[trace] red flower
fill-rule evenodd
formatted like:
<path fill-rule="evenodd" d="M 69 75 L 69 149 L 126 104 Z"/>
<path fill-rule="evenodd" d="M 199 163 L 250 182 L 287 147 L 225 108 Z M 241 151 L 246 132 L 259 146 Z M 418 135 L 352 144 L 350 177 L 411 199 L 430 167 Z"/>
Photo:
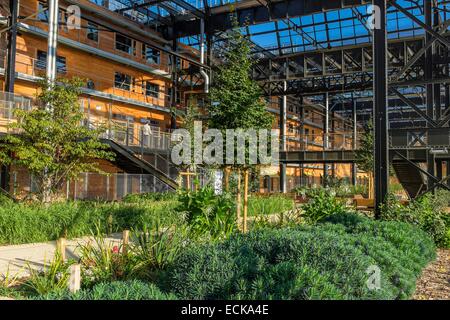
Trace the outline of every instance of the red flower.
<path fill-rule="evenodd" d="M 119 249 L 118 246 L 114 246 L 112 252 L 115 253 L 119 253 Z"/>

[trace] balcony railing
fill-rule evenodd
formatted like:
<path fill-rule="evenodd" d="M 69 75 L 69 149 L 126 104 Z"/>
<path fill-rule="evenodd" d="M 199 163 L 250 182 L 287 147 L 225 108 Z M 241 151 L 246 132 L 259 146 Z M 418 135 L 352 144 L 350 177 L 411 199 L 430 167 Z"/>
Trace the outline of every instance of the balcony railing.
<path fill-rule="evenodd" d="M 320 151 L 325 150 L 330 151 L 353 150 L 359 148 L 359 141 L 358 137 L 354 142 L 353 132 L 346 133 L 333 133 L 323 134 L 305 135 L 287 136 L 286 147 L 287 151 Z"/>
<path fill-rule="evenodd" d="M 148 134 L 144 134 L 144 124 L 138 123 L 128 120 L 123 121 L 119 120 L 114 120 L 104 117 L 91 115 L 87 115 L 84 121 L 84 125 L 93 128 L 97 128 L 101 127 L 105 129 L 104 138 L 108 138 L 129 147 L 139 147 L 142 154 L 147 149 L 155 151 L 167 151 L 170 149 L 171 141 L 170 133 L 162 131 L 160 127 L 150 126 L 150 130 L 146 130 Z M 32 100 L 6 92 L 0 92 L 0 132 L 7 133 L 12 133 L 9 125 L 17 120 L 15 113 L 15 109 L 32 110 Z M 87 113 L 88 109 L 83 110 Z"/>

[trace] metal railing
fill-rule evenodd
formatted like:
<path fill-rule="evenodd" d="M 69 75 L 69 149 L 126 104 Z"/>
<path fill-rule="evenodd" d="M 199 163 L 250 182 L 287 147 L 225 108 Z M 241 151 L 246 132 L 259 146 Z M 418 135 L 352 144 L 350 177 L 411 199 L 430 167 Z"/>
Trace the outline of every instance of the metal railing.
<path fill-rule="evenodd" d="M 314 151 L 329 150 L 333 151 L 344 150 L 353 150 L 359 148 L 359 141 L 358 137 L 355 142 L 354 140 L 352 132 L 347 133 L 332 133 L 324 134 L 304 135 L 286 136 L 286 151 Z"/>
<path fill-rule="evenodd" d="M 142 152 L 147 149 L 151 150 L 168 151 L 171 145 L 171 138 L 170 133 L 162 131 L 160 127 L 150 126 L 150 130 L 144 130 L 144 124 L 138 123 L 128 120 L 123 121 L 119 120 L 111 120 L 111 119 L 87 114 L 84 124 L 90 128 L 97 129 L 101 127 L 105 129 L 105 133 L 103 134 L 103 138 L 111 139 L 120 144 L 131 147 L 139 147 Z M 0 92 L 0 132 L 11 132 L 9 125 L 17 120 L 14 110 L 18 109 L 27 110 L 32 110 L 32 100 L 21 96 L 5 92 Z M 87 113 L 86 107 L 83 112 Z"/>

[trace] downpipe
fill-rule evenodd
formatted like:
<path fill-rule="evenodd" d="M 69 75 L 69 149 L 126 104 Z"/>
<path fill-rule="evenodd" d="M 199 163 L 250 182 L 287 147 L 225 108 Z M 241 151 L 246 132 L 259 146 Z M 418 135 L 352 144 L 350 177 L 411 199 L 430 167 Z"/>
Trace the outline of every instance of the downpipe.
<path fill-rule="evenodd" d="M 200 63 L 204 65 L 205 57 L 205 39 L 204 41 L 205 26 L 204 19 L 201 19 L 200 22 Z M 204 80 L 204 91 L 205 93 L 209 93 L 210 79 L 208 74 L 204 69 L 202 66 L 200 69 L 200 74 L 203 76 Z"/>

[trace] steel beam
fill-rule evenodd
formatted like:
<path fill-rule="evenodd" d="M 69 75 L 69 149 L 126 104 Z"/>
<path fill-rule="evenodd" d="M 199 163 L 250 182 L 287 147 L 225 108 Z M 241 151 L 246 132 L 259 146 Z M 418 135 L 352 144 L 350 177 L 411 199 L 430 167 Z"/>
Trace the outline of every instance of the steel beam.
<path fill-rule="evenodd" d="M 8 40 L 7 60 L 5 79 L 5 91 L 13 93 L 14 92 L 15 76 L 16 55 L 17 33 L 17 28 L 19 9 L 19 0 L 10 0 L 9 3 L 10 12 L 9 23 L 10 31 L 9 29 Z"/>
<path fill-rule="evenodd" d="M 388 193 L 388 173 L 389 163 L 388 134 L 388 116 L 387 81 L 388 77 L 387 72 L 387 44 L 386 21 L 386 0 L 373 0 L 373 5 L 379 7 L 379 20 L 380 18 L 379 28 L 375 28 L 373 34 L 374 83 L 373 87 L 374 97 L 374 131 L 375 135 L 374 152 L 374 173 L 375 195 L 375 217 L 379 219 L 382 205 L 385 201 Z"/>
<path fill-rule="evenodd" d="M 450 41 L 442 35 L 435 31 L 433 29 L 431 21 L 432 21 L 432 17 L 431 6 L 432 8 L 431 0 L 424 0 L 424 10 L 425 22 L 423 22 L 407 10 L 398 4 L 397 4 L 395 0 L 390 0 L 390 4 L 396 8 L 406 16 L 423 28 L 428 35 L 435 37 L 446 46 L 450 47 Z"/>

